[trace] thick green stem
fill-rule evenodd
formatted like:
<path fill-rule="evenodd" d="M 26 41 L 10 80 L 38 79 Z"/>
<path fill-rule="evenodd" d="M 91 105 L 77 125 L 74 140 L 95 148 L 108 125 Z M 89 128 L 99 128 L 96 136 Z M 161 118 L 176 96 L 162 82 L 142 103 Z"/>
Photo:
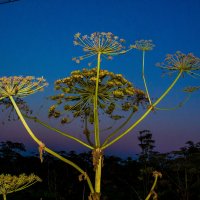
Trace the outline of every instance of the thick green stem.
<path fill-rule="evenodd" d="M 102 156 L 100 156 L 98 165 L 96 166 L 95 173 L 95 193 L 97 193 L 100 197 L 101 187 L 101 177 L 102 163 Z"/>
<path fill-rule="evenodd" d="M 3 194 L 3 200 L 6 200 L 6 194 Z"/>
<path fill-rule="evenodd" d="M 43 150 L 49 153 L 57 158 L 70 165 L 76 169 L 82 174 L 84 175 L 85 179 L 86 179 L 91 192 L 92 193 L 94 193 L 94 190 L 90 179 L 84 170 L 81 169 L 81 168 L 71 161 L 61 156 L 55 152 L 48 148 L 44 146 L 43 146 Z M 25 128 L 31 137 L 39 146 L 43 145 L 43 144 L 34 134 L 30 128 L 29 127 L 24 118 L 15 101 L 12 96 L 9 96 L 10 99 L 20 119 Z"/>
<path fill-rule="evenodd" d="M 109 143 L 105 145 L 101 148 L 102 150 L 106 148 L 116 142 L 128 133 L 134 128 L 142 121 L 146 118 L 146 117 L 157 104 L 166 96 L 176 83 L 182 74 L 182 72 L 181 70 L 175 79 L 165 92 L 161 95 L 155 103 L 153 103 L 147 111 L 133 124 L 125 131 Z"/>
<path fill-rule="evenodd" d="M 90 179 L 86 172 L 83 170 L 81 168 L 71 161 L 67 159 L 66 159 L 50 149 L 45 147 L 44 150 L 47 151 L 47 152 L 61 160 L 70 165 L 76 169 L 82 174 L 84 175 L 84 180 L 85 178 L 87 182 L 90 189 L 91 193 L 94 193 L 94 189 Z"/>
<path fill-rule="evenodd" d="M 95 140 L 95 144 L 97 148 L 100 147 L 100 141 L 99 128 L 99 124 L 98 109 L 98 93 L 99 79 L 100 65 L 101 53 L 98 53 L 97 64 L 97 69 L 96 84 L 95 90 L 94 101 L 94 130 Z"/>
<path fill-rule="evenodd" d="M 146 85 L 145 73 L 144 69 L 145 63 L 145 51 L 143 51 L 142 58 L 142 76 L 144 83 L 145 88 L 147 95 L 148 100 L 151 106 L 151 104 L 152 104 L 150 96 L 148 90 L 147 83 Z"/>
<path fill-rule="evenodd" d="M 94 127 L 95 141 L 95 145 L 97 149 L 96 148 L 97 153 L 101 153 L 101 149 L 99 149 L 100 145 L 100 141 L 99 126 L 98 106 L 98 96 L 99 78 L 100 67 L 101 57 L 101 53 L 98 53 L 97 62 L 97 70 L 96 83 L 94 99 Z M 101 155 L 97 158 L 92 158 L 94 159 L 98 159 L 98 162 L 96 166 L 95 167 L 95 200 L 98 199 L 98 200 L 100 199 L 101 185 L 101 179 L 102 161 L 102 155 Z"/>

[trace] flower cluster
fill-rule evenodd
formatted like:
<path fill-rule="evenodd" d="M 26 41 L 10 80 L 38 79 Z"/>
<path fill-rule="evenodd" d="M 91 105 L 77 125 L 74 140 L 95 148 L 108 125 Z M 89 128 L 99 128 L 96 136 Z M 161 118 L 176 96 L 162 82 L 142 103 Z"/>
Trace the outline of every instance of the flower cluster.
<path fill-rule="evenodd" d="M 92 33 L 90 36 L 86 35 L 81 36 L 81 34 L 79 33 L 75 34 L 73 43 L 77 46 L 77 45 L 82 47 L 84 52 L 86 52 L 86 54 L 84 56 L 76 57 L 71 60 L 73 60 L 77 63 L 80 63 L 80 61 L 86 58 L 96 55 L 100 53 L 105 56 L 109 59 L 112 59 L 112 56 L 115 55 L 122 54 L 126 52 L 124 47 L 123 44 L 125 41 L 124 39 L 120 39 L 118 38 L 120 37 L 116 36 L 110 32 L 104 33 L 106 32 L 94 32 L 96 33 Z"/>
<path fill-rule="evenodd" d="M 158 171 L 153 171 L 153 177 L 157 177 L 162 178 L 162 173 Z"/>
<path fill-rule="evenodd" d="M 178 51 L 174 54 L 168 54 L 166 57 L 164 62 L 162 63 L 158 63 L 157 66 L 161 68 L 170 72 L 171 72 L 170 74 L 177 71 L 186 73 L 191 76 L 194 77 L 200 76 L 196 71 L 198 71 L 200 68 L 200 59 L 196 57 L 191 53 L 187 54 L 184 54 L 179 51 Z"/>
<path fill-rule="evenodd" d="M 78 70 L 72 72 L 70 77 L 65 78 L 55 81 L 55 89 L 61 91 L 61 93 L 57 95 L 51 97 L 51 100 L 55 100 L 56 104 L 52 105 L 49 110 L 49 117 L 61 118 L 61 123 L 66 123 L 70 120 L 65 115 L 70 112 L 73 113 L 73 117 L 88 117 L 89 122 L 93 123 L 94 119 L 93 106 L 95 91 L 96 83 L 97 68 L 91 69 L 83 69 L 82 71 Z M 129 111 L 134 108 L 135 110 L 139 103 L 143 102 L 146 98 L 144 92 L 136 88 L 120 74 L 115 74 L 106 70 L 100 70 L 99 77 L 98 102 L 98 108 L 105 114 L 109 115 L 113 119 L 121 119 L 120 115 L 114 115 L 114 111 L 118 110 Z"/>
<path fill-rule="evenodd" d="M 43 77 L 39 78 L 36 78 L 32 76 L 28 76 L 24 77 L 20 76 L 12 76 L 10 77 L 4 77 L 0 78 L 0 100 L 10 96 L 14 96 L 20 98 L 27 96 L 36 92 L 39 91 L 43 90 L 44 87 L 48 85 L 44 78 Z"/>
<path fill-rule="evenodd" d="M 136 44 L 129 46 L 132 48 L 133 48 L 143 51 L 147 51 L 152 50 L 155 46 L 152 42 L 152 40 L 139 40 L 134 43 Z"/>
<path fill-rule="evenodd" d="M 41 182 L 42 180 L 37 176 L 33 174 L 29 175 L 28 176 L 24 174 L 20 174 L 19 176 L 13 176 L 9 174 L 3 175 L 5 174 L 1 174 L 0 177 L 0 194 L 1 194 L 5 195 L 10 193 L 15 192 L 24 188 L 26 188 L 37 182 Z"/>

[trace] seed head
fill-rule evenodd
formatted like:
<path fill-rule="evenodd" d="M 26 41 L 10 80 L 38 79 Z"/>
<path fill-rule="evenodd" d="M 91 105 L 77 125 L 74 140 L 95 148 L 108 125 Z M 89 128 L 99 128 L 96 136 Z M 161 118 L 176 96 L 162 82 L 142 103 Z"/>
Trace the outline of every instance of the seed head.
<path fill-rule="evenodd" d="M 157 177 L 162 178 L 162 173 L 158 171 L 153 171 L 153 177 Z"/>
<path fill-rule="evenodd" d="M 55 88 L 61 92 L 61 93 L 51 97 L 51 99 L 55 102 L 49 109 L 49 117 L 60 118 L 62 124 L 70 122 L 70 120 L 62 120 L 69 117 L 67 116 L 72 113 L 73 117 L 80 117 L 87 118 L 90 123 L 94 123 L 94 118 L 93 107 L 96 82 L 97 68 L 88 69 L 84 68 L 84 69 L 71 72 L 71 76 L 55 81 Z M 102 114 L 106 114 L 113 119 L 121 119 L 114 113 L 116 112 L 125 111 L 138 110 L 133 108 L 146 100 L 145 95 L 143 91 L 136 88 L 120 74 L 115 74 L 106 70 L 99 70 L 99 80 L 98 101 L 98 105 L 99 109 Z"/>
<path fill-rule="evenodd" d="M 184 54 L 179 51 L 178 51 L 174 54 L 168 54 L 166 57 L 164 62 L 162 63 L 158 63 L 157 66 L 165 70 L 169 71 L 170 74 L 174 72 L 179 72 L 181 71 L 193 77 L 199 77 L 200 75 L 197 73 L 195 72 L 198 71 L 200 68 L 200 60 L 199 58 L 194 56 L 192 53 L 186 54 Z"/>
<path fill-rule="evenodd" d="M 0 194 L 4 194 L 4 195 L 21 190 L 28 187 L 37 182 L 41 182 L 42 180 L 37 176 L 33 174 L 29 175 L 21 174 L 18 176 L 13 176 L 9 174 L 1 174 L 0 177 Z"/>
<path fill-rule="evenodd" d="M 84 56 L 76 57 L 71 60 L 73 60 L 77 63 L 81 63 L 79 62 L 84 59 L 98 54 L 99 53 L 100 53 L 108 58 L 106 59 L 112 59 L 112 56 L 121 54 L 125 53 L 125 48 L 122 44 L 126 41 L 124 39 L 120 39 L 118 38 L 120 37 L 116 36 L 110 32 L 104 33 L 106 32 L 94 32 L 96 33 L 92 33 L 90 36 L 86 35 L 81 36 L 81 34 L 79 33 L 75 34 L 74 38 L 74 42 L 73 42 L 75 46 L 79 46 L 78 45 L 82 47 L 84 52 L 86 52 L 86 54 Z"/>
<path fill-rule="evenodd" d="M 136 41 L 134 45 L 131 45 L 131 48 L 133 48 L 143 51 L 147 51 L 152 50 L 155 46 L 152 42 L 152 40 L 140 40 Z"/>
<path fill-rule="evenodd" d="M 9 77 L 4 77 L 0 78 L 0 100 L 7 97 L 12 96 L 20 98 L 27 96 L 31 94 L 34 94 L 35 92 L 43 90 L 44 87 L 48 85 L 44 78 L 43 77 L 39 78 L 35 78 L 32 76 L 28 76 L 24 77 L 20 76 L 13 76 Z"/>

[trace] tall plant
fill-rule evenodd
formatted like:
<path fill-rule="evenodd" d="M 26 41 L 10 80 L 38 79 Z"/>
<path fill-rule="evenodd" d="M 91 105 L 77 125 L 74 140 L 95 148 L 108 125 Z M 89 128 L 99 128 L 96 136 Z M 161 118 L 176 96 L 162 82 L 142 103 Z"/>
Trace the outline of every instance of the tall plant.
<path fill-rule="evenodd" d="M 73 112 L 74 117 L 84 116 L 85 126 L 86 142 L 70 134 L 57 129 L 41 121 L 37 118 L 32 118 L 37 122 L 83 145 L 92 151 L 93 162 L 95 174 L 94 185 L 86 172 L 74 163 L 61 156 L 47 147 L 37 138 L 28 125 L 24 117 L 16 103 L 14 98 L 21 98 L 44 88 L 47 84 L 43 78 L 36 79 L 33 77 L 4 77 L 0 79 L 0 100 L 10 99 L 18 115 L 24 126 L 32 138 L 39 146 L 41 162 L 43 159 L 42 154 L 45 151 L 62 160 L 76 169 L 81 173 L 80 180 L 85 179 L 89 186 L 91 193 L 89 197 L 90 200 L 99 200 L 101 193 L 101 175 L 103 160 L 103 151 L 121 139 L 131 131 L 141 122 L 147 117 L 152 110 L 159 109 L 157 106 L 166 96 L 171 90 L 177 82 L 184 74 L 188 74 L 193 77 L 197 77 L 200 75 L 196 72 L 200 69 L 200 59 L 191 54 L 185 54 L 178 52 L 173 55 L 168 55 L 164 62 L 158 65 L 163 69 L 177 74 L 175 78 L 163 94 L 154 101 L 152 100 L 145 77 L 145 55 L 146 51 L 152 50 L 154 46 L 151 40 L 143 40 L 137 41 L 127 49 L 124 46 L 124 40 L 119 38 L 110 32 L 104 33 L 95 32 L 89 36 L 87 35 L 81 36 L 80 32 L 75 35 L 74 44 L 83 48 L 85 55 L 72 59 L 78 63 L 87 58 L 96 57 L 96 67 L 93 69 L 85 69 L 72 72 L 71 77 L 58 80 L 55 83 L 56 89 L 62 91 L 61 94 L 53 96 L 51 99 L 56 101 L 56 104 L 52 105 L 49 110 L 49 115 L 57 118 L 61 118 L 61 123 L 67 123 L 68 119 L 62 115 L 65 113 L 58 110 L 58 106 L 64 105 L 64 111 L 69 112 Z M 121 75 L 112 73 L 101 69 L 103 58 L 112 59 L 113 56 L 122 55 L 133 49 L 137 49 L 142 51 L 142 77 L 144 84 L 145 91 L 136 88 Z M 105 138 L 101 136 L 99 113 L 107 113 L 110 117 L 121 118 L 113 113 L 116 107 L 120 110 L 127 110 L 131 113 L 125 121 Z M 143 114 L 124 130 L 124 129 L 141 103 L 148 103 Z M 93 137 L 90 137 L 87 124 L 89 118 L 93 126 Z M 189 87 L 184 90 L 190 93 L 200 88 L 198 87 Z M 147 199 L 151 196 L 157 182 L 157 174 L 156 180 L 152 190 Z M 121 106 L 117 103 L 121 101 Z"/>

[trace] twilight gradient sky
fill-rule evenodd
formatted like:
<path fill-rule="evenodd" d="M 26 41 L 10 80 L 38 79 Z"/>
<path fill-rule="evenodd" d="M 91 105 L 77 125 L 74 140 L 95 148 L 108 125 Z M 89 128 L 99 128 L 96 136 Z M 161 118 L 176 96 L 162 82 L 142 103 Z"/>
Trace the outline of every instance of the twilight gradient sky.
<path fill-rule="evenodd" d="M 79 69 L 86 66 L 90 59 L 78 65 L 71 60 L 73 56 L 83 55 L 81 49 L 73 46 L 73 35 L 78 32 L 85 34 L 90 34 L 94 32 L 111 32 L 126 40 L 127 46 L 136 40 L 143 39 L 152 39 L 156 45 L 155 49 L 147 54 L 146 59 L 146 74 L 150 92 L 153 97 L 159 97 L 162 93 L 172 81 L 174 77 L 167 77 L 161 78 L 161 70 L 155 67 L 155 64 L 164 60 L 166 54 L 172 54 L 179 50 L 185 53 L 193 52 L 196 56 L 200 57 L 200 39 L 199 35 L 200 31 L 200 0 L 137 0 L 78 0 L 74 1 L 66 0 L 21 0 L 13 3 L 5 4 L 0 4 L 0 76 L 23 75 L 32 75 L 37 77 L 44 76 L 50 84 L 48 88 L 43 92 L 26 98 L 26 100 L 35 111 L 45 119 L 44 109 L 42 112 L 39 105 L 47 104 L 45 97 L 49 96 L 53 91 L 53 82 L 57 79 L 68 76 L 72 70 Z M 120 141 L 112 146 L 106 153 L 109 153 L 127 156 L 139 152 L 137 137 L 138 131 L 146 129 L 150 129 L 156 142 L 156 150 L 164 152 L 175 150 L 184 145 L 185 142 L 189 140 L 196 142 L 200 141 L 200 122 L 199 118 L 200 108 L 200 95 L 197 91 L 184 107 L 175 111 L 160 111 L 149 115 L 139 126 Z M 143 88 L 141 77 L 141 56 L 140 52 L 132 51 L 127 54 L 119 57 L 115 57 L 113 61 L 103 61 L 102 68 L 107 69 L 116 73 L 121 73 L 138 87 Z M 46 144 L 53 148 L 67 150 L 86 150 L 73 142 L 49 131 L 30 123 L 31 126 L 36 133 Z M 31 140 L 24 130 L 19 122 L 11 122 L 4 125 L 0 125 L 0 141 L 8 140 L 23 142 L 28 147 L 34 149 L 36 146 Z M 199 85 L 199 79 L 194 80 L 189 77 L 180 80 L 174 89 L 160 105 L 172 107 L 181 101 L 185 97 L 181 91 L 184 86 Z M 79 136 L 82 137 L 77 128 L 70 126 L 66 129 L 72 131 Z M 7 118 L 4 113 L 0 113 L 0 120 Z M 47 122 L 55 124 L 47 119 Z M 77 122 L 76 127 L 80 126 Z"/>

